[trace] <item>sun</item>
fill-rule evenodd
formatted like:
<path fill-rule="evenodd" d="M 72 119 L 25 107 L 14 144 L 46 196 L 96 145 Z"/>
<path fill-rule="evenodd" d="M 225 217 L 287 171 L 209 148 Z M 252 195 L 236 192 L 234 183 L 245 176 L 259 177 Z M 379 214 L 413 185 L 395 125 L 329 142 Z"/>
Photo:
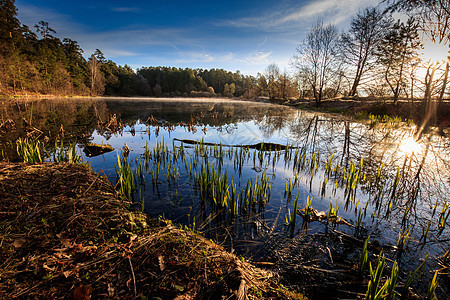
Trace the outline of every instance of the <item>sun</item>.
<path fill-rule="evenodd" d="M 422 149 L 422 145 L 417 142 L 413 137 L 410 137 L 400 141 L 399 148 L 400 151 L 405 154 L 417 153 L 418 152 Z"/>

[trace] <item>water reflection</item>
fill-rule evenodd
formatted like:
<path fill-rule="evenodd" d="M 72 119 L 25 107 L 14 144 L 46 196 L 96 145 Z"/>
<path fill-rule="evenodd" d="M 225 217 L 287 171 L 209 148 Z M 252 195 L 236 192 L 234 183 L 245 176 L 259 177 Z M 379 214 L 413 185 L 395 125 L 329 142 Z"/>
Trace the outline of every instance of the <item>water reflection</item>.
<path fill-rule="evenodd" d="M 10 101 L 2 104 L 1 120 L 11 120 L 16 130 L 1 130 L 0 146 L 4 157 L 15 160 L 14 151 L 6 142 L 24 136 L 47 138 L 49 146 L 56 140 L 76 141 L 80 149 L 91 143 L 107 143 L 116 149 L 121 149 L 125 143 L 130 147 L 130 162 L 143 158 L 145 147 L 152 149 L 164 140 L 168 148 L 165 158 L 149 162 L 144 176 L 144 183 L 135 196 L 144 198 L 146 210 L 154 216 L 164 215 L 178 222 L 195 226 L 217 241 L 246 256 L 275 262 L 282 267 L 279 271 L 289 276 L 288 271 L 307 278 L 312 259 L 299 254 L 300 249 L 323 264 L 323 268 L 332 269 L 337 267 L 327 263 L 330 257 L 341 263 L 354 261 L 358 243 L 370 234 L 393 259 L 401 259 L 402 267 L 416 266 L 427 252 L 438 258 L 449 248 L 449 214 L 450 149 L 448 139 L 430 133 L 418 141 L 414 140 L 415 126 L 401 123 L 371 125 L 353 122 L 343 118 L 311 113 L 263 103 L 220 101 L 212 104 L 208 101 L 192 100 L 181 102 L 170 99 L 163 100 L 125 99 L 61 99 L 35 102 Z M 228 178 L 243 195 L 266 175 L 271 186 L 270 197 L 263 204 L 239 203 L 237 212 L 231 212 L 230 206 L 206 206 L 197 177 L 203 164 Z M 305 209 L 305 200 L 309 197 L 313 198 L 312 205 L 318 212 L 328 212 L 331 204 L 342 219 L 342 223 L 325 221 L 303 222 L 299 215 L 293 226 L 286 226 L 286 217 L 293 213 L 295 198 L 299 195 L 298 208 Z M 219 157 L 212 146 L 200 149 L 195 145 L 181 144 L 180 140 L 202 140 L 207 143 L 235 146 L 267 142 L 294 146 L 291 151 L 259 151 L 242 147 L 224 147 Z M 115 180 L 114 165 L 117 161 L 117 150 L 98 157 L 82 157 L 97 171 L 102 168 L 111 180 Z M 398 234 L 410 231 L 410 243 L 405 251 L 398 251 Z M 113 115 L 126 126 L 116 130 L 106 125 Z M 302 267 L 292 271 L 289 261 L 295 262 Z M 183 158 L 174 156 L 174 151 L 185 151 Z M 435 268 L 438 261 L 432 260 L 428 266 Z"/>

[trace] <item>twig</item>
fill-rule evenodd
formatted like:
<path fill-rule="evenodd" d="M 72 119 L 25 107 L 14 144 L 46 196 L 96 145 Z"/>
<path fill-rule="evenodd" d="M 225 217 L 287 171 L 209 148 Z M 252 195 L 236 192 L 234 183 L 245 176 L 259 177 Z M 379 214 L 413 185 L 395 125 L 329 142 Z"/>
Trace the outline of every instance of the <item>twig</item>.
<path fill-rule="evenodd" d="M 137 296 L 136 285 L 136 281 L 134 272 L 131 260 L 128 256 L 128 259 L 130 266 L 132 274 L 133 280 L 134 289 L 134 293 L 135 297 Z"/>
<path fill-rule="evenodd" d="M 325 247 L 327 248 L 331 263 L 334 264 L 332 255 L 329 247 Z"/>
<path fill-rule="evenodd" d="M 83 196 L 86 195 L 86 194 L 92 187 L 100 176 L 100 171 L 98 175 L 90 185 L 83 194 Z"/>

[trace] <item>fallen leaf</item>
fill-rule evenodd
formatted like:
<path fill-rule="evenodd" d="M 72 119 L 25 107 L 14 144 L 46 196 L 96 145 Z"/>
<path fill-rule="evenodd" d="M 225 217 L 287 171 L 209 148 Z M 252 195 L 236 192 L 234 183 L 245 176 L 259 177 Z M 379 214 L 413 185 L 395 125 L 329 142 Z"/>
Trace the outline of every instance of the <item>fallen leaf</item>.
<path fill-rule="evenodd" d="M 16 239 L 13 244 L 14 247 L 16 248 L 20 248 L 25 242 L 25 240 L 21 239 Z"/>
<path fill-rule="evenodd" d="M 164 271 L 165 267 L 165 263 L 164 258 L 161 254 L 159 257 L 158 255 L 158 259 L 160 270 L 163 271 Z"/>
<path fill-rule="evenodd" d="M 107 289 L 108 295 L 109 297 L 113 297 L 114 295 L 114 287 L 113 289 L 112 284 L 108 283 L 108 287 Z"/>
<path fill-rule="evenodd" d="M 43 268 L 50 271 L 54 271 L 55 269 L 55 267 L 51 268 L 44 263 L 43 266 Z"/>
<path fill-rule="evenodd" d="M 66 278 L 70 277 L 71 275 L 71 271 L 67 271 L 63 272 L 63 274 L 65 277 Z"/>
<path fill-rule="evenodd" d="M 74 300 L 90 300 L 93 289 L 91 286 L 87 286 L 81 285 L 75 289 L 74 294 Z"/>

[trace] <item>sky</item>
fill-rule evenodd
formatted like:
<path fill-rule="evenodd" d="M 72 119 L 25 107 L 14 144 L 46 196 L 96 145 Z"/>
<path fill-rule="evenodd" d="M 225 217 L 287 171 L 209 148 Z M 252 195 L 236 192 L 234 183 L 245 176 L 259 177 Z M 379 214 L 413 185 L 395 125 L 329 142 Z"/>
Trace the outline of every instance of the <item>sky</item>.
<path fill-rule="evenodd" d="M 114 0 L 65 1 L 57 0 L 16 0 L 19 20 L 31 28 L 41 20 L 45 21 L 57 32 L 56 36 L 62 39 L 67 37 L 77 41 L 84 51 L 84 56 L 88 58 L 98 47 L 106 57 L 121 65 L 128 65 L 135 69 L 150 66 L 166 66 L 186 68 L 222 68 L 233 72 L 238 70 L 245 75 L 255 75 L 259 72 L 263 72 L 269 64 L 275 63 L 283 70 L 290 71 L 290 61 L 295 52 L 296 47 L 305 37 L 309 29 L 320 20 L 327 24 L 333 24 L 343 31 L 348 29 L 351 19 L 362 9 L 379 4 L 379 0 L 234 0 L 221 1 L 143 0 L 118 1 Z"/>

